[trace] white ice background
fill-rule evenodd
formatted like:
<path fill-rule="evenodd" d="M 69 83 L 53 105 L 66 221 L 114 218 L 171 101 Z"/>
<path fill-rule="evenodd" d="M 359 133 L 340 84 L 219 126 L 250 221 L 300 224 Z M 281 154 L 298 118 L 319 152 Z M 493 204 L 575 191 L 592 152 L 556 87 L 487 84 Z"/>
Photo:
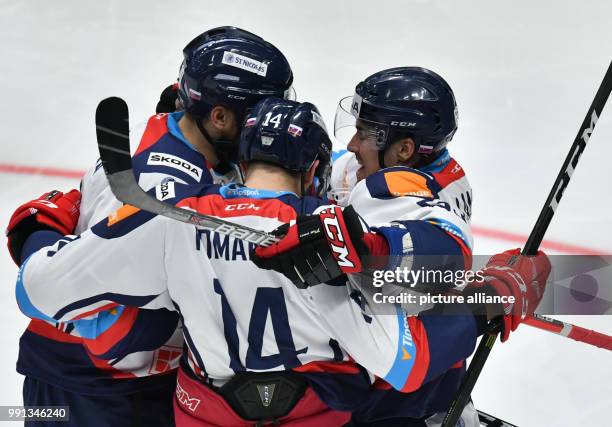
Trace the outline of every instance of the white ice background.
<path fill-rule="evenodd" d="M 125 98 L 130 106 L 132 123 L 145 120 L 153 111 L 161 89 L 176 79 L 183 46 L 201 31 L 220 25 L 236 25 L 259 34 L 279 47 L 292 63 L 298 98 L 316 103 L 331 129 L 337 100 L 351 94 L 357 82 L 376 71 L 393 66 L 416 65 L 431 68 L 444 76 L 454 89 L 460 110 L 460 127 L 449 149 L 467 172 L 474 189 L 473 224 L 528 235 L 612 57 L 612 4 L 608 1 L 386 1 L 176 1 L 1 1 L 0 6 L 0 163 L 83 170 L 97 159 L 93 113 L 99 100 L 112 94 Z M 508 343 L 496 345 L 472 396 L 478 408 L 522 426 L 611 426 L 612 354 L 522 325 Z M 612 254 L 612 226 L 609 160 L 612 154 L 612 104 L 605 109 L 546 236 L 550 239 Z M 19 337 L 28 322 L 14 303 L 15 268 L 6 251 L 0 251 L 0 274 L 5 283 L 0 300 L 0 324 L 2 340 L 0 406 L 21 404 L 21 377 L 14 371 Z M 67 189 L 78 186 L 78 180 L 0 172 L 0 223 L 3 227 L 16 206 L 51 189 Z M 566 317 L 580 325 L 612 334 L 612 316 Z M 514 242 L 476 237 L 475 252 L 483 254 L 518 246 Z"/>

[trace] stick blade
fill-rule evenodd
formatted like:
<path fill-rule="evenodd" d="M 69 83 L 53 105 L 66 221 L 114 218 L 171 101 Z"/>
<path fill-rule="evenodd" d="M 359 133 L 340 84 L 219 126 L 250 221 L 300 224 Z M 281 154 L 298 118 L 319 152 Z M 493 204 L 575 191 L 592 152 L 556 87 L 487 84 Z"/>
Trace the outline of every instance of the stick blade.
<path fill-rule="evenodd" d="M 129 115 L 127 103 L 123 99 L 116 97 L 111 97 L 105 99 L 100 102 L 96 110 L 96 129 L 99 152 L 103 167 L 107 175 L 111 175 L 123 171 L 128 170 L 132 168 L 130 151 L 129 132 Z"/>

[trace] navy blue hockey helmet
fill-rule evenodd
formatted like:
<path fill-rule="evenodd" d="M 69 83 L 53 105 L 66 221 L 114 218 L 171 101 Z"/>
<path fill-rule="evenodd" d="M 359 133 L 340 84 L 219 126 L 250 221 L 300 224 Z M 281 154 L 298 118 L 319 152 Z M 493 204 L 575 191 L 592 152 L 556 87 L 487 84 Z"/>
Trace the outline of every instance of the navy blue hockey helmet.
<path fill-rule="evenodd" d="M 285 98 L 289 96 L 293 79 L 292 70 L 286 58 L 275 46 L 256 35 L 236 27 L 225 26 L 209 30 L 194 38 L 183 50 L 184 59 L 180 69 L 178 94 L 185 110 L 198 118 L 205 118 L 214 106 L 220 105 L 228 108 L 234 112 L 240 124 L 248 111 L 261 99 L 271 96 Z"/>
<path fill-rule="evenodd" d="M 409 137 L 414 140 L 417 152 L 426 157 L 431 158 L 444 149 L 453 136 L 457 128 L 458 115 L 456 101 L 452 90 L 446 81 L 436 73 L 427 69 L 418 67 L 398 67 L 377 72 L 358 84 L 354 95 L 341 100 L 336 113 L 334 128 L 337 135 L 343 127 L 358 125 L 360 129 L 365 130 L 378 149 L 383 151 L 392 143 L 403 137 Z"/>
<path fill-rule="evenodd" d="M 276 98 L 268 98 L 258 103 L 249 114 L 240 137 L 239 154 L 239 159 L 246 162 L 259 161 L 273 164 L 294 173 L 302 173 L 307 171 L 315 161 L 320 160 L 315 173 L 318 183 L 315 193 L 320 196 L 327 192 L 331 167 L 331 156 L 332 144 L 321 116 L 315 105 L 307 102 L 302 103 Z"/>

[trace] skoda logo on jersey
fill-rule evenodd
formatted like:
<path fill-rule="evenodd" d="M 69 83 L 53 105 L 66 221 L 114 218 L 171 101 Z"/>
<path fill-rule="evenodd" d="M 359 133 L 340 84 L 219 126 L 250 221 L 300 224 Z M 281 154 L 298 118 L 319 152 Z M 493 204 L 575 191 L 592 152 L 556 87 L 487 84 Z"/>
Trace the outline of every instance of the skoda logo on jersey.
<path fill-rule="evenodd" d="M 148 165 L 156 165 L 169 167 L 180 170 L 199 182 L 202 175 L 203 169 L 198 167 L 187 161 L 179 157 L 167 153 L 151 152 L 147 162 Z"/>
<path fill-rule="evenodd" d="M 156 198 L 161 201 L 175 197 L 175 192 L 174 181 L 167 181 L 169 182 L 162 183 L 156 186 Z"/>

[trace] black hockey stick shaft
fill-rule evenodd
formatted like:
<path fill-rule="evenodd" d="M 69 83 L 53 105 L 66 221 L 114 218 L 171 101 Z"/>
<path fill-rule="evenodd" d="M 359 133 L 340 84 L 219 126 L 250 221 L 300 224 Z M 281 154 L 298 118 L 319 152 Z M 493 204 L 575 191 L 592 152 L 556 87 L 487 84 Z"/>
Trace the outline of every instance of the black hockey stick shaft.
<path fill-rule="evenodd" d="M 484 412 L 477 409 L 477 412 L 479 417 L 480 425 L 484 427 L 518 427 L 515 425 L 500 419 L 497 417 Z"/>
<path fill-rule="evenodd" d="M 279 240 L 276 236 L 244 226 L 165 203 L 146 193 L 138 184 L 135 179 L 130 151 L 129 130 L 129 113 L 127 104 L 120 98 L 113 97 L 102 100 L 99 104 L 96 111 L 96 132 L 100 158 L 112 192 L 120 201 L 140 209 L 187 223 L 209 229 L 220 234 L 227 235 L 263 246 L 267 246 Z"/>
<path fill-rule="evenodd" d="M 610 94 L 612 89 L 612 61 L 607 70 L 603 80 L 584 119 L 580 128 L 560 171 L 555 181 L 546 201 L 522 251 L 523 255 L 533 255 L 537 254 L 538 249 L 573 173 L 586 146 Z"/>
<path fill-rule="evenodd" d="M 551 221 L 566 188 L 598 120 L 612 90 L 612 62 L 611 62 L 574 141 L 534 227 L 522 251 L 522 255 L 535 255 Z M 488 327 L 488 331 L 483 336 L 457 393 L 442 424 L 442 427 L 455 427 L 470 397 L 474 387 L 487 360 L 499 333 L 501 324 L 501 318 L 496 318 L 491 321 Z"/>

